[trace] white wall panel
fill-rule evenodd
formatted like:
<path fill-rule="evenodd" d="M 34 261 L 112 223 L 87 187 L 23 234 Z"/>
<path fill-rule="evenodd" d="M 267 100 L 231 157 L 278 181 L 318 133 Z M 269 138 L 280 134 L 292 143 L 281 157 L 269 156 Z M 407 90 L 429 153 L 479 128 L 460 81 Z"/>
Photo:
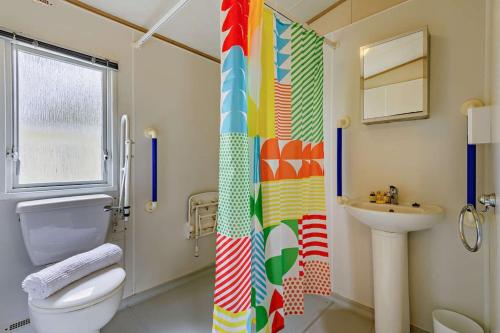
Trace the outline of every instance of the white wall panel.
<path fill-rule="evenodd" d="M 366 198 L 372 190 L 385 189 L 390 183 L 399 187 L 402 201 L 435 203 L 445 208 L 446 218 L 431 230 L 411 233 L 409 237 L 409 256 L 411 319 L 412 323 L 430 332 L 432 325 L 431 311 L 438 307 L 448 308 L 468 315 L 481 323 L 486 319 L 484 279 L 485 265 L 484 252 L 472 255 L 464 249 L 457 235 L 457 215 L 466 200 L 466 119 L 458 113 L 464 100 L 474 96 L 481 97 L 484 93 L 484 33 L 485 1 L 453 0 L 410 0 L 400 5 L 365 19 L 329 35 L 330 39 L 339 41 L 341 46 L 334 51 L 333 109 L 336 117 L 347 113 L 353 120 L 351 127 L 345 130 L 344 163 L 344 191 L 347 196 Z M 359 47 L 413 30 L 428 24 L 432 45 L 430 56 L 430 119 L 367 126 L 361 123 Z M 342 206 L 333 203 L 333 231 L 334 290 L 339 294 L 364 304 L 372 306 L 371 242 L 369 229 L 347 214 Z M 482 174 L 478 173 L 478 193 L 481 192 Z"/>

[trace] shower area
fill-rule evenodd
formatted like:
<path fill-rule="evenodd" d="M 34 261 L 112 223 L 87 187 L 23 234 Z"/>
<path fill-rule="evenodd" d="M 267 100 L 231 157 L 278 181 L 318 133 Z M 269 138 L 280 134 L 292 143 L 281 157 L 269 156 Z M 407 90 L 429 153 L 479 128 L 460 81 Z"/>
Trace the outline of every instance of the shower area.
<path fill-rule="evenodd" d="M 334 132 L 324 124 L 334 122 L 329 100 L 332 95 L 331 61 L 337 44 L 330 39 L 320 36 L 309 25 L 298 23 L 265 1 L 220 1 L 221 66 L 219 173 L 219 191 L 216 197 L 209 193 L 193 195 L 189 201 L 190 237 L 195 239 L 194 256 L 199 257 L 206 255 L 199 245 L 205 240 L 196 236 L 210 233 L 201 221 L 198 208 L 217 201 L 216 251 L 215 267 L 193 273 L 176 286 L 143 303 L 129 302 L 126 308 L 105 328 L 103 332 L 150 330 L 162 328 L 162 332 L 197 331 L 231 332 L 373 332 L 373 321 L 370 309 L 340 298 L 332 299 L 332 259 L 330 253 L 331 224 L 327 202 L 333 200 L 332 165 L 335 150 L 329 136 Z M 211 208 L 205 213 L 213 217 Z M 171 14 L 186 4 L 180 4 Z"/>

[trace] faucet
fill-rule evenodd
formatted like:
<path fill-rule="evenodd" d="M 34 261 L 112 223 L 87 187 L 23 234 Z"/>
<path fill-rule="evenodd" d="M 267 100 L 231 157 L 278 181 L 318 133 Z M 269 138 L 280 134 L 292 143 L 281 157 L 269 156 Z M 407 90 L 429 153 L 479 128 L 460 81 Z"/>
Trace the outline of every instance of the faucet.
<path fill-rule="evenodd" d="M 390 204 L 397 205 L 398 205 L 398 200 L 399 192 L 396 186 L 390 185 L 389 188 Z"/>

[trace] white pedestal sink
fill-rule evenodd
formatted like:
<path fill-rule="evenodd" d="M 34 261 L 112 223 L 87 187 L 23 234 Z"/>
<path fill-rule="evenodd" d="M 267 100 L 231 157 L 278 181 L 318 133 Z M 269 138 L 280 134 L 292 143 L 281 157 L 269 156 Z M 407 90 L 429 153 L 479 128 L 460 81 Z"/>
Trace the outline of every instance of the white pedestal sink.
<path fill-rule="evenodd" d="M 430 228 L 441 220 L 444 214 L 443 209 L 434 205 L 423 205 L 417 208 L 407 204 L 392 205 L 388 204 L 377 204 L 356 200 L 346 203 L 346 210 L 354 217 L 372 229 L 373 272 L 374 277 L 375 323 L 375 333 L 410 333 L 409 308 L 408 272 L 408 256 L 407 233 Z"/>

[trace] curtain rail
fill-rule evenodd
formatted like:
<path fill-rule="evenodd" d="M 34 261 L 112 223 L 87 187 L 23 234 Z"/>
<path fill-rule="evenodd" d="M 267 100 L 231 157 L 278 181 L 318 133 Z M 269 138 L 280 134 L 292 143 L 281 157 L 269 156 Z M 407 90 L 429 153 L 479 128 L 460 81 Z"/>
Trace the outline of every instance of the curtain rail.
<path fill-rule="evenodd" d="M 177 14 L 177 12 L 181 10 L 190 0 L 179 0 L 176 4 L 167 11 L 153 26 L 153 27 L 148 30 L 137 42 L 133 44 L 134 47 L 139 48 L 149 39 L 150 39 L 159 28 Z"/>
<path fill-rule="evenodd" d="M 276 13 L 282 16 L 292 22 L 296 22 L 297 20 L 292 18 L 285 14 L 281 11 L 277 9 L 265 2 L 264 5 Z M 330 40 L 323 36 L 323 40 L 325 44 L 335 49 L 339 46 L 339 43 L 335 41 Z M 306 23 L 299 23 L 308 30 L 315 31 L 313 28 Z"/>

